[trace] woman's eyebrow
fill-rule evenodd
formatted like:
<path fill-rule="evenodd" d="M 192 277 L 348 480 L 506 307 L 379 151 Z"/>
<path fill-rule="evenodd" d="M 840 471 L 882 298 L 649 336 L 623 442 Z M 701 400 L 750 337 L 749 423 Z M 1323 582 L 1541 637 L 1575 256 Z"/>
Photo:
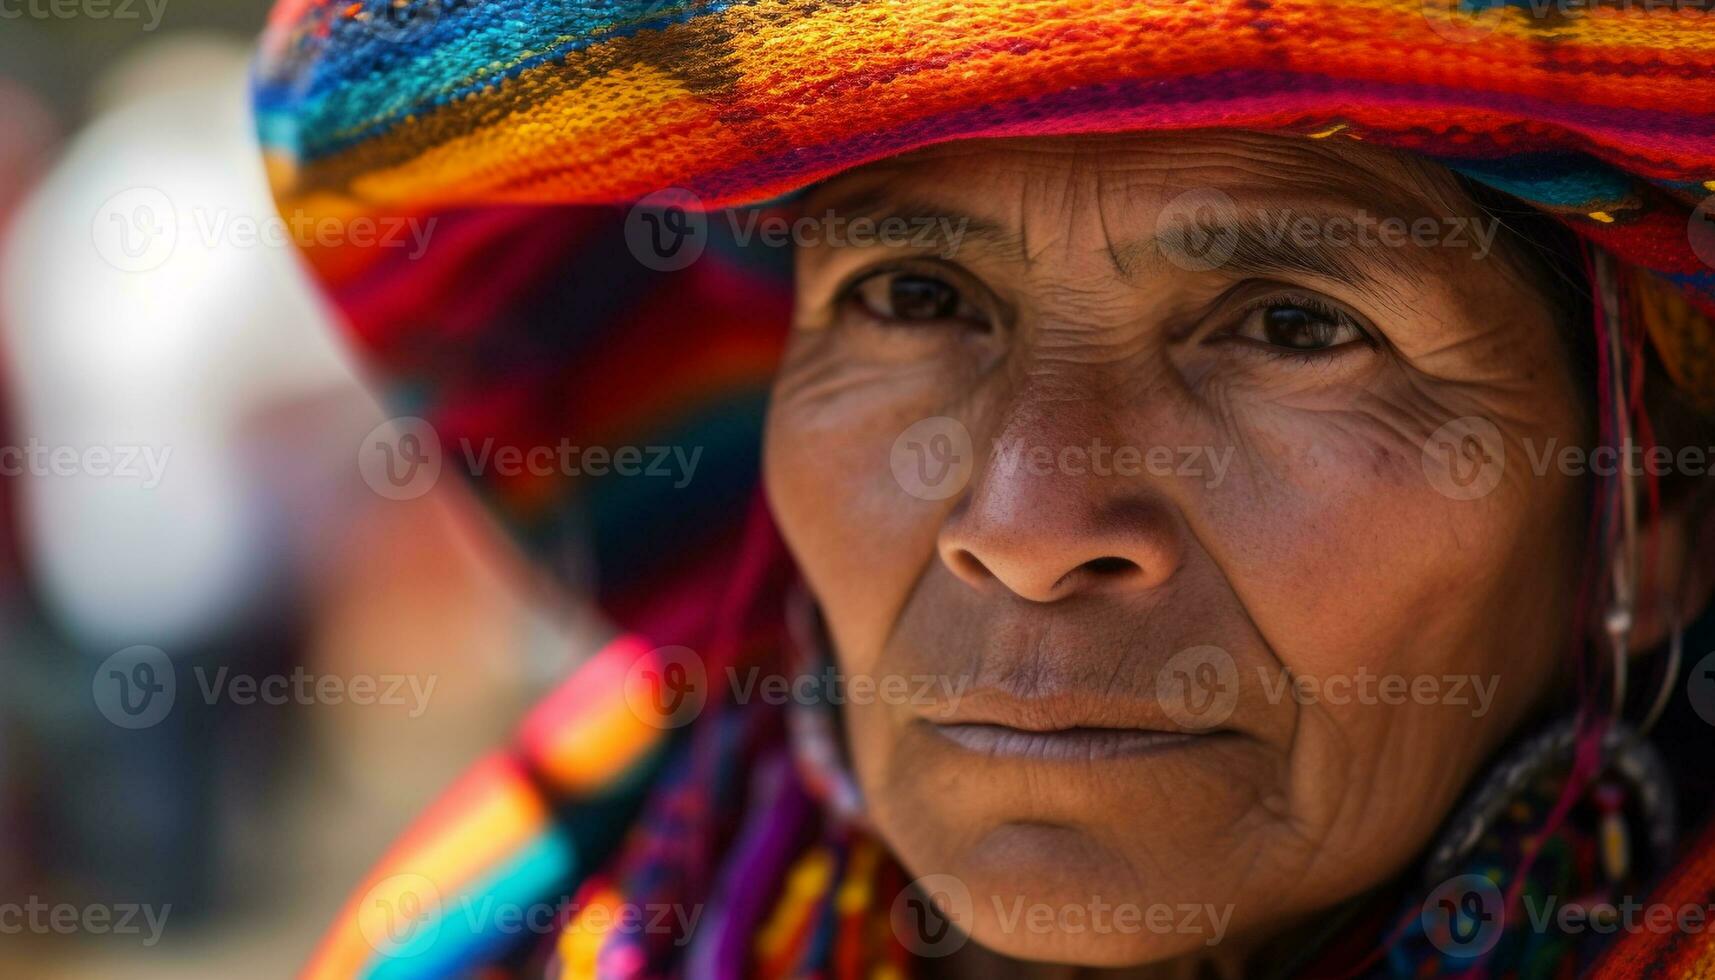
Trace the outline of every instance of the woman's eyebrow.
<path fill-rule="evenodd" d="M 1309 276 L 1333 282 L 1383 301 L 1399 302 L 1403 298 L 1392 284 L 1420 277 L 1398 253 L 1412 242 L 1391 244 L 1376 232 L 1377 219 L 1365 212 L 1262 206 L 1251 208 L 1223 208 L 1220 214 L 1201 213 L 1175 223 L 1165 223 L 1149 236 L 1112 244 L 1109 251 L 1117 273 L 1131 280 L 1150 272 L 1180 269 L 1237 277 L 1276 277 Z"/>
<path fill-rule="evenodd" d="M 968 244 L 976 244 L 1005 256 L 1022 260 L 1025 256 L 1025 240 L 1023 234 L 1000 222 L 923 198 L 872 186 L 841 193 L 807 198 L 799 213 L 807 219 L 848 224 L 854 219 L 863 218 L 878 222 L 902 223 L 905 228 L 928 230 L 936 235 L 945 234 L 953 236 L 951 243 L 935 238 L 936 250 L 949 255 Z"/>

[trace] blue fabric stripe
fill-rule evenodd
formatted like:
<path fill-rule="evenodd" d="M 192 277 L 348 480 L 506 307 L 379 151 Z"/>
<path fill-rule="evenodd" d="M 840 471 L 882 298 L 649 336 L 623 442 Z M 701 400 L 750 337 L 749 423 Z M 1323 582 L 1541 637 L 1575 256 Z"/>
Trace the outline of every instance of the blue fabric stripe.
<path fill-rule="evenodd" d="M 520 914 L 508 910 L 530 911 L 535 903 L 558 901 L 556 891 L 572 878 L 577 862 L 570 840 L 558 831 L 547 833 L 457 895 L 443 895 L 439 921 L 422 932 L 420 939 L 390 954 L 377 953 L 359 975 L 374 980 L 400 980 L 464 976 L 472 967 L 493 962 L 511 948 L 541 940 L 544 934 L 532 930 L 527 917 L 521 926 L 505 916 Z"/>
<path fill-rule="evenodd" d="M 409 115 L 430 111 L 521 75 L 538 66 L 595 45 L 719 13 L 745 0 L 661 0 L 574 6 L 533 0 L 507 0 L 463 6 L 399 41 L 385 36 L 369 23 L 341 18 L 335 23 L 309 78 L 260 79 L 254 96 L 267 145 L 291 150 L 305 162 L 333 154 L 392 128 Z M 535 52 L 502 69 L 499 64 L 530 50 Z M 296 117 L 289 129 L 270 116 Z M 385 5 L 385 0 L 371 0 L 372 9 Z"/>

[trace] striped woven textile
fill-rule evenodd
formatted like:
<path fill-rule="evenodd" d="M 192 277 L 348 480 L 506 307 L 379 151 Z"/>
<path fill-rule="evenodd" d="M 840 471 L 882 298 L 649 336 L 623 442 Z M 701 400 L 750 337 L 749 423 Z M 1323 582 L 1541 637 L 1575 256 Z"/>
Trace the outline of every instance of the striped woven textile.
<path fill-rule="evenodd" d="M 790 569 L 756 505 L 760 414 L 789 313 L 787 255 L 737 246 L 713 223 L 706 257 L 682 271 L 652 271 L 627 254 L 627 205 L 669 187 L 707 209 L 776 199 L 848 167 L 949 139 L 1225 127 L 1365 143 L 1420 155 L 1550 213 L 1619 260 L 1634 310 L 1674 379 L 1695 401 L 1715 408 L 1715 15 L 1694 4 L 1314 0 L 279 0 L 262 43 L 255 84 L 256 121 L 280 207 L 393 407 L 432 422 L 443 444 L 707 446 L 695 493 L 608 477 L 466 474 L 521 547 L 564 582 L 592 591 L 626 633 L 526 720 L 516 743 L 479 766 L 365 879 L 306 974 L 312 977 L 899 975 L 911 970 L 885 920 L 900 872 L 862 834 L 821 818 L 812 791 L 781 756 L 781 719 L 767 712 L 716 712 L 682 731 L 649 725 L 636 708 L 636 677 L 661 677 L 660 646 L 685 643 L 722 664 L 777 656 L 779 595 Z M 616 928 L 603 912 L 652 900 L 704 909 L 691 941 Z M 358 221 L 434 223 L 426 252 L 317 231 Z M 544 928 L 508 926 L 496 910 L 554 908 Z M 1676 945 L 1674 963 L 1711 961 L 1701 936 Z"/>

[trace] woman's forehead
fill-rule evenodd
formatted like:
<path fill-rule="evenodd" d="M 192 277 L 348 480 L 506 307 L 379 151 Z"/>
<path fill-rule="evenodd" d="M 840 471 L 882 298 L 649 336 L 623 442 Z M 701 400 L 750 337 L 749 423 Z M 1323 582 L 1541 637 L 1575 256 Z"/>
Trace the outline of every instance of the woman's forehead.
<path fill-rule="evenodd" d="M 1380 218 L 1470 214 L 1479 210 L 1448 170 L 1428 162 L 1343 138 L 1317 139 L 1225 130 L 1174 133 L 1086 135 L 946 142 L 878 161 L 829 179 L 812 191 L 806 206 L 813 209 L 844 202 L 880 202 L 897 197 L 933 202 L 999 219 L 1020 218 L 1023 207 L 1053 206 L 1059 209 L 1098 202 L 1105 211 L 1124 212 L 1131 205 L 1150 213 L 1186 191 L 1217 190 L 1237 200 L 1285 204 L 1314 201 L 1324 206 L 1370 211 Z"/>

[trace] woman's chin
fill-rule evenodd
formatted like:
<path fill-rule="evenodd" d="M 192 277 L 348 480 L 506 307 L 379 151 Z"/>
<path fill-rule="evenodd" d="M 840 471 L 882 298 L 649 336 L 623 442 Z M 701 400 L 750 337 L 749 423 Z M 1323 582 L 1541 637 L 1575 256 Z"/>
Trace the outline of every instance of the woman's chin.
<path fill-rule="evenodd" d="M 1096 967 L 1136 966 L 1211 951 L 1226 940 L 1236 906 L 1204 879 L 1186 878 L 1190 868 L 1141 867 L 1135 855 L 1073 827 L 1013 822 L 982 828 L 963 847 L 939 848 L 941 861 L 906 862 L 921 874 L 912 885 L 975 942 L 994 953 L 1016 959 Z"/>

